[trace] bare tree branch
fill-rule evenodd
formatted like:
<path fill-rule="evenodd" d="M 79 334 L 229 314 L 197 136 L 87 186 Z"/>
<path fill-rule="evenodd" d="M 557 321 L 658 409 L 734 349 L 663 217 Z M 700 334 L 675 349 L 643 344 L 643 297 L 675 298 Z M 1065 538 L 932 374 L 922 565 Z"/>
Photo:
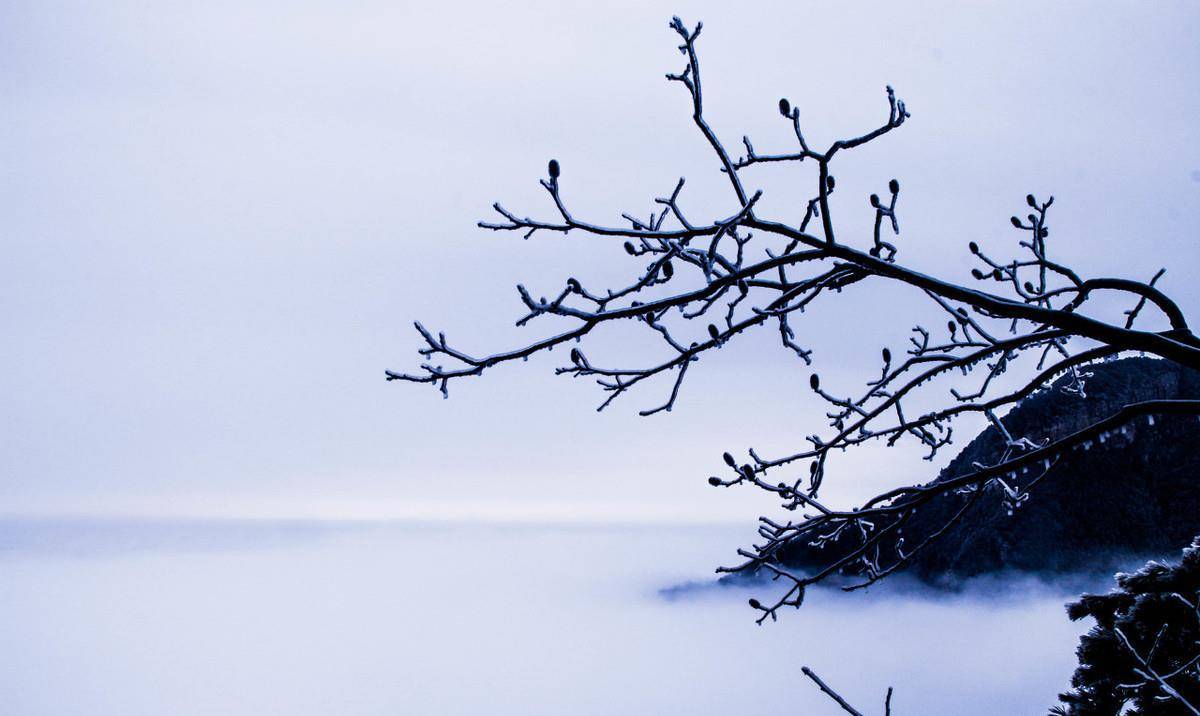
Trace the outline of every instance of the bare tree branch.
<path fill-rule="evenodd" d="M 1059 457 L 1140 417 L 1167 414 L 1200 415 L 1200 401 L 1150 401 L 1128 405 L 1072 434 L 1041 441 L 1010 434 L 997 414 L 1065 376 L 1065 390 L 1086 399 L 1087 364 L 1140 351 L 1200 370 L 1200 345 L 1178 304 L 1157 287 L 1162 270 L 1146 283 L 1130 279 L 1085 276 L 1049 256 L 1051 198 L 1025 197 L 1028 214 L 1008 220 L 1018 235 L 1013 258 L 994 257 L 969 241 L 973 284 L 932 276 L 904 263 L 898 243 L 900 182 L 890 180 L 885 199 L 874 193 L 865 201 L 874 215 L 873 232 L 861 239 L 836 236 L 829 198 L 839 187 L 830 167 L 839 152 L 864 146 L 903 126 L 911 114 L 890 86 L 886 89 L 887 117 L 877 128 L 816 149 L 803 132 L 799 109 L 783 98 L 777 108 L 795 136 L 795 146 L 760 154 L 747 136 L 741 139 L 745 154 L 734 159 L 705 117 L 697 41 L 702 30 L 673 17 L 669 27 L 678 37 L 686 66 L 666 78 L 688 90 L 693 122 L 715 155 L 737 202 L 734 211 L 715 211 L 699 221 L 682 207 L 686 182 L 681 177 L 668 194 L 653 199 L 651 212 L 623 211 L 612 225 L 576 217 L 564 193 L 563 167 L 553 159 L 541 184 L 550 198 L 551 219 L 529 218 L 494 204 L 501 220 L 478 225 L 496 231 L 573 233 L 620 241 L 624 254 L 638 265 L 627 281 L 597 289 L 573 277 L 544 297 L 518 285 L 523 312 L 516 324 L 528 328 L 551 316 L 566 328 L 506 351 L 480 355 L 462 350 L 417 323 L 423 361 L 418 372 L 387 372 L 386 379 L 431 384 L 446 395 L 451 382 L 569 344 L 568 360 L 555 371 L 561 375 L 594 379 L 606 395 L 598 410 L 641 385 L 657 382 L 665 394 L 643 417 L 672 411 L 704 357 L 760 326 L 771 326 L 785 350 L 809 365 L 818 354 L 811 335 L 800 331 L 804 315 L 868 282 L 887 282 L 919 291 L 946 320 L 944 328 L 916 324 L 904 351 L 882 348 L 879 371 L 858 388 L 823 387 L 819 375 L 809 377 L 813 393 L 827 403 L 827 434 L 808 434 L 807 444 L 779 457 L 766 457 L 747 447 L 745 461 L 723 454 L 730 473 L 708 479 L 716 487 L 753 486 L 796 520 L 760 519 L 760 543 L 738 551 L 745 561 L 719 572 L 766 572 L 787 586 L 769 606 L 753 600 L 760 624 L 784 606 L 799 607 L 805 589 L 853 565 L 866 580 L 846 588 L 855 589 L 895 573 L 963 516 L 985 490 L 999 491 L 1001 509 L 1016 509 Z M 894 487 L 851 509 L 834 509 L 819 498 L 832 454 L 877 440 L 889 446 L 905 440 L 920 446 L 931 461 L 953 442 L 955 420 L 967 415 L 984 415 L 1005 437 L 995 461 L 927 484 Z M 795 163 L 797 170 L 816 165 L 803 219 L 795 225 L 759 214 L 764 190 L 752 186 L 754 168 L 764 163 Z M 618 364 L 586 355 L 584 341 L 597 327 L 617 323 L 649 331 L 666 357 L 623 356 Z M 850 537 L 855 546 L 810 575 L 793 574 L 779 559 L 786 545 L 820 545 Z M 955 500 L 949 519 L 913 546 L 901 547 L 900 529 L 935 500 Z M 1091 298 L 1098 292 L 1124 294 L 1132 307 L 1117 316 L 1106 315 Z M 1134 328 L 1155 319 L 1160 328 Z M 808 229 L 819 218 L 820 232 Z"/>
<path fill-rule="evenodd" d="M 815 683 L 821 691 L 827 695 L 839 705 L 845 712 L 854 716 L 863 716 L 863 714 L 854 708 L 839 694 L 829 686 L 814 672 L 806 666 L 802 667 L 802 673 Z M 891 699 L 893 691 L 892 687 L 888 687 L 885 698 L 884 711 L 885 716 L 890 716 L 891 712 Z"/>

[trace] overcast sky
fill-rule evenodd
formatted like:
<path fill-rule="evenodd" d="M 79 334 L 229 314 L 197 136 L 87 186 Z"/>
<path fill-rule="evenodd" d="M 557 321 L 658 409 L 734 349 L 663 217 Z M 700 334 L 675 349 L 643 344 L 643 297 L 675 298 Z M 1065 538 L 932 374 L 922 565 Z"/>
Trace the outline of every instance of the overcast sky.
<path fill-rule="evenodd" d="M 1200 145 L 1196 142 L 1200 112 L 1200 7 L 1194 3 L 771 3 L 715 3 L 53 2 L 0 3 L 0 512 L 21 513 L 361 516 L 742 519 L 765 505 L 703 484 L 727 448 L 786 449 L 822 426 L 805 386 L 809 371 L 767 339 L 731 346 L 693 370 L 675 412 L 644 419 L 636 411 L 660 403 L 665 385 L 623 398 L 598 416 L 596 387 L 552 375 L 558 356 L 505 367 L 456 386 L 447 402 L 429 387 L 384 383 L 383 370 L 416 368 L 414 318 L 479 352 L 508 348 L 553 326 L 511 327 L 520 314 L 515 283 L 548 294 L 568 276 L 630 276 L 638 267 L 615 242 L 489 234 L 473 227 L 497 198 L 522 213 L 552 216 L 537 182 L 551 156 L 563 162 L 563 187 L 579 215 L 613 223 L 622 211 L 644 212 L 684 174 L 693 217 L 728 215 L 731 198 L 690 118 L 686 94 L 662 76 L 683 67 L 667 22 L 672 14 L 706 22 L 700 45 L 710 122 L 732 146 L 747 132 L 761 151 L 791 148 L 775 104 L 785 95 L 803 112 L 809 137 L 819 144 L 875 126 L 886 116 L 885 83 L 911 107 L 912 121 L 874 145 L 840 157 L 835 167 L 847 241 L 865 240 L 870 214 L 863 197 L 900 178 L 903 257 L 938 276 L 966 278 L 968 239 L 1000 251 L 1018 238 L 1006 222 L 1029 191 L 1054 196 L 1052 252 L 1086 271 L 1145 279 L 1167 264 L 1163 286 L 1193 315 L 1200 306 Z M 861 383 L 883 345 L 900 346 L 921 309 L 909 292 L 875 285 L 812 310 L 801 324 L 823 377 L 845 387 Z M 933 477 L 912 450 L 845 456 L 836 473 L 846 495 L 894 480 Z M 765 215 L 794 220 L 811 183 L 808 168 L 754 174 Z M 615 334 L 597 345 L 610 356 L 638 344 Z"/>

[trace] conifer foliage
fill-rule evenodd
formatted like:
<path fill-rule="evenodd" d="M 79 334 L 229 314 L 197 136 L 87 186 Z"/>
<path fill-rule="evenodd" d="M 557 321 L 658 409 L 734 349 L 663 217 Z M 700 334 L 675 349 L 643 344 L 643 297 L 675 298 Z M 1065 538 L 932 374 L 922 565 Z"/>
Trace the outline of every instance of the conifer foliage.
<path fill-rule="evenodd" d="M 1133 574 L 1117 574 L 1117 588 L 1106 595 L 1086 595 L 1068 606 L 1068 615 L 1074 620 L 1092 617 L 1097 624 L 1082 637 L 1077 652 L 1080 664 L 1072 679 L 1073 690 L 1059 696 L 1064 705 L 1051 712 L 1063 716 L 1110 716 L 1114 714 L 1200 715 L 1200 536 L 1184 551 L 1182 560 L 1176 566 L 1150 562 Z"/>

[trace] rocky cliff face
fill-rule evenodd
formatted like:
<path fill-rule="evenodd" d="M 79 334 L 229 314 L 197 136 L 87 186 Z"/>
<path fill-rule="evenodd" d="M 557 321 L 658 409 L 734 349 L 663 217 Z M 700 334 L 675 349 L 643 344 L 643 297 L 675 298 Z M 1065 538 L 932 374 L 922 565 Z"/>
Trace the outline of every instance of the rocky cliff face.
<path fill-rule="evenodd" d="M 1193 416 L 1138 418 L 1124 430 L 1062 457 L 1032 491 L 1030 499 L 1010 516 L 1001 504 L 1001 489 L 993 485 L 970 513 L 916 558 L 907 571 L 930 583 L 951 585 L 964 578 L 1008 569 L 1040 573 L 1064 573 L 1112 569 L 1132 557 L 1174 554 L 1200 532 L 1200 422 Z M 1001 420 L 1013 435 L 1037 439 L 1063 436 L 1118 410 L 1124 404 L 1148 399 L 1200 398 L 1200 374 L 1165 361 L 1131 357 L 1087 367 L 1086 399 L 1062 392 L 1063 380 L 1023 401 Z M 943 471 L 938 479 L 969 472 L 972 462 L 994 462 L 1003 445 L 998 431 L 992 426 L 976 437 Z M 947 499 L 928 507 L 905 528 L 907 544 L 914 544 L 946 521 L 960 503 Z M 793 544 L 783 555 L 784 561 L 799 569 L 827 562 L 847 546 L 834 544 L 823 550 Z"/>

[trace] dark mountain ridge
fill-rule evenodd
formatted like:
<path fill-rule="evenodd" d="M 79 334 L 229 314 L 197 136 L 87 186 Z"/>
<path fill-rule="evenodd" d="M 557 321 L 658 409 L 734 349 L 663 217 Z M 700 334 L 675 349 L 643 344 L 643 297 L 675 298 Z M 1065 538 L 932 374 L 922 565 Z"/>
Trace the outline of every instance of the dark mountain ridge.
<path fill-rule="evenodd" d="M 1200 421 L 1191 416 L 1140 417 L 1102 440 L 1063 455 L 1031 491 L 1029 499 L 1010 515 L 1002 503 L 1003 489 L 991 484 L 979 502 L 959 522 L 915 557 L 906 571 L 927 583 L 951 587 L 972 576 L 1011 570 L 1051 575 L 1110 570 L 1142 557 L 1174 554 L 1200 533 Z M 1065 392 L 1066 377 L 1026 398 L 1000 420 L 1013 436 L 1037 440 L 1064 436 L 1113 413 L 1126 404 L 1150 399 L 1200 399 L 1200 373 L 1160 359 L 1127 358 L 1086 366 L 1085 398 Z M 970 472 L 972 462 L 994 463 L 1004 444 L 999 431 L 992 425 L 972 440 L 940 474 L 938 480 Z M 904 528 L 905 544 L 917 544 L 942 525 L 960 506 L 959 498 L 945 498 L 931 503 Z M 834 542 L 823 548 L 791 544 L 780 555 L 785 564 L 803 570 L 829 564 L 853 545 Z M 894 541 L 883 550 L 895 549 Z"/>

